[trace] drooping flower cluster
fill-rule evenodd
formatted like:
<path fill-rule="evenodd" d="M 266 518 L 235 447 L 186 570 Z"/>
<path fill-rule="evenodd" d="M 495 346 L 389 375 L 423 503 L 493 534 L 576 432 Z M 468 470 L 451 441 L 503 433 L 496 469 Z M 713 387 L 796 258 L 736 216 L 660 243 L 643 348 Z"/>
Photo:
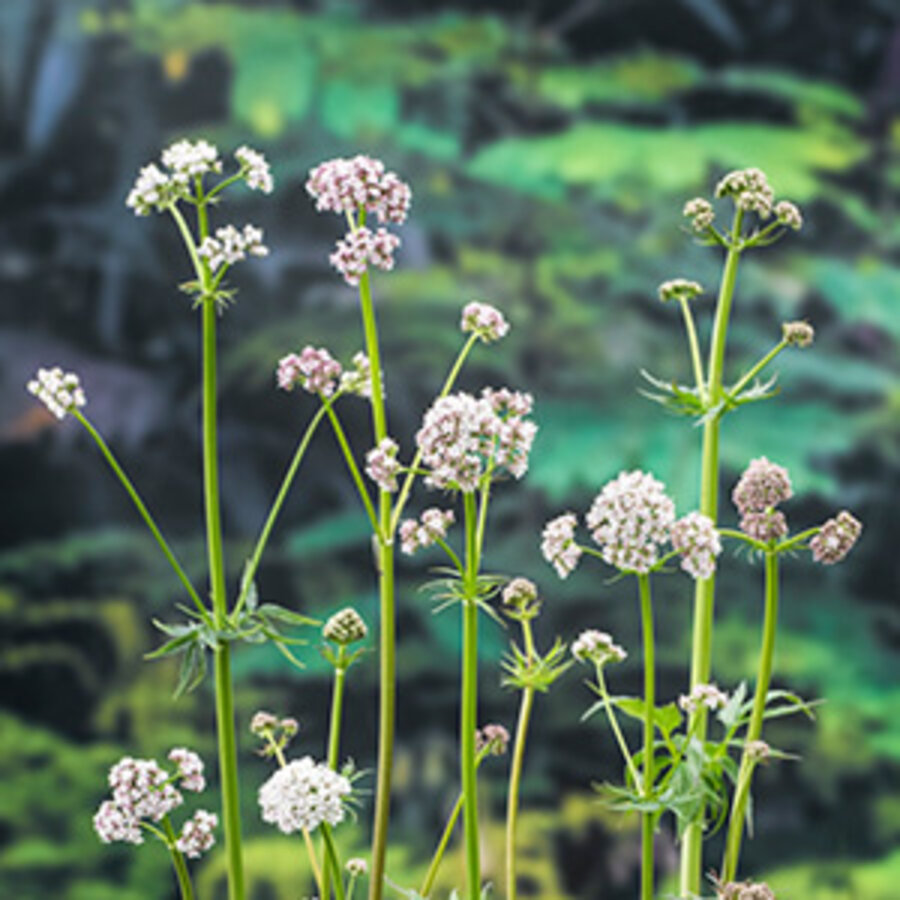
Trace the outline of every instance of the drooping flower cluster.
<path fill-rule="evenodd" d="M 453 511 L 434 507 L 424 510 L 418 520 L 414 519 L 405 519 L 398 528 L 401 541 L 401 551 L 408 555 L 412 555 L 419 549 L 426 548 L 445 538 L 449 527 L 456 520 Z"/>
<path fill-rule="evenodd" d="M 346 646 L 365 639 L 368 634 L 368 629 L 365 623 L 357 611 L 351 607 L 346 607 L 333 614 L 326 622 L 322 630 L 323 637 L 338 644 Z"/>
<path fill-rule="evenodd" d="M 126 200 L 126 205 L 134 210 L 136 215 L 147 215 L 154 211 L 161 211 L 177 201 L 191 198 L 194 182 L 208 173 L 221 173 L 223 165 L 216 147 L 203 139 L 196 142 L 180 139 L 162 152 L 161 157 L 162 169 L 153 162 L 142 168 Z M 240 174 L 250 188 L 269 194 L 274 187 L 269 166 L 264 155 L 243 145 L 234 154 L 241 168 Z"/>
<path fill-rule="evenodd" d="M 813 343 L 815 332 L 813 326 L 804 321 L 793 321 L 783 323 L 782 328 L 782 338 L 787 344 L 801 348 L 807 348 Z"/>
<path fill-rule="evenodd" d="M 595 499 L 586 517 L 586 521 L 595 542 L 600 546 L 603 558 L 609 564 L 624 571 L 646 573 L 655 565 L 659 557 L 659 548 L 668 538 L 675 515 L 674 503 L 665 493 L 664 485 L 650 474 L 636 471 L 622 473 L 615 479 L 607 483 Z"/>
<path fill-rule="evenodd" d="M 234 155 L 241 167 L 244 178 L 249 188 L 268 194 L 272 192 L 274 185 L 269 164 L 262 154 L 244 145 L 237 149 Z"/>
<path fill-rule="evenodd" d="M 348 778 L 307 756 L 289 762 L 272 775 L 260 788 L 258 797 L 264 822 L 275 824 L 285 835 L 306 829 L 311 832 L 324 823 L 335 826 L 343 820 L 345 813 L 343 802 L 351 793 L 352 787 Z"/>
<path fill-rule="evenodd" d="M 574 513 L 568 512 L 546 523 L 542 533 L 541 552 L 545 560 L 553 565 L 560 578 L 566 578 L 576 567 L 581 557 L 583 551 L 575 540 L 575 531 L 577 524 L 577 518 Z"/>
<path fill-rule="evenodd" d="M 528 457 L 537 427 L 527 416 L 531 409 L 531 399 L 529 395 L 502 389 L 496 391 L 486 388 L 479 399 L 465 392 L 439 398 L 427 411 L 416 437 L 423 461 L 430 470 L 424 480 L 429 486 L 470 492 L 476 490 L 482 477 L 489 471 L 493 477 L 505 470 L 519 479 L 527 472 Z"/>
<path fill-rule="evenodd" d="M 168 755 L 168 759 L 177 765 L 177 773 L 181 783 L 181 788 L 189 791 L 200 792 L 205 789 L 204 766 L 201 758 L 196 753 L 185 748 L 173 748 Z"/>
<path fill-rule="evenodd" d="M 336 243 L 336 248 L 329 258 L 330 263 L 342 276 L 348 285 L 356 286 L 371 264 L 386 271 L 393 270 L 395 262 L 393 255 L 400 242 L 400 238 L 383 228 L 379 228 L 374 232 L 364 226 L 350 231 Z"/>
<path fill-rule="evenodd" d="M 48 369 L 42 368 L 38 369 L 35 378 L 27 383 L 27 390 L 44 404 L 54 416 L 61 420 L 74 409 L 86 406 L 86 396 L 81 386 L 79 377 L 75 373 L 65 372 L 58 366 Z"/>
<path fill-rule="evenodd" d="M 787 534 L 788 528 L 785 515 L 774 507 L 789 499 L 794 494 L 787 469 L 771 462 L 764 456 L 752 461 L 739 480 L 732 493 L 732 499 L 741 516 L 740 527 L 747 535 L 765 543 L 782 538 Z"/>
<path fill-rule="evenodd" d="M 470 333 L 475 334 L 485 343 L 491 343 L 504 337 L 508 332 L 510 326 L 501 312 L 491 305 L 478 302 L 471 302 L 466 305 L 462 312 L 460 327 L 463 333 Z"/>
<path fill-rule="evenodd" d="M 696 197 L 686 202 L 683 209 L 683 216 L 691 220 L 691 227 L 696 233 L 701 234 L 705 232 L 712 226 L 715 216 L 712 204 L 704 198 Z"/>
<path fill-rule="evenodd" d="M 176 763 L 177 772 L 170 776 L 155 760 L 124 757 L 110 769 L 108 781 L 113 796 L 101 804 L 93 819 L 94 829 L 103 843 L 124 842 L 138 845 L 144 843 L 144 832 L 140 824 L 145 821 L 159 822 L 184 803 L 182 795 L 173 782 L 180 779 L 182 790 L 201 791 L 205 788 L 202 760 L 197 754 L 185 748 L 174 748 L 169 754 L 169 759 Z M 175 847 L 189 857 L 196 858 L 213 845 L 215 828 L 219 821 L 214 814 L 199 809 L 184 825 Z"/>
<path fill-rule="evenodd" d="M 670 537 L 673 548 L 681 554 L 681 568 L 697 579 L 709 578 L 715 570 L 716 558 L 721 552 L 721 540 L 714 523 L 708 516 L 694 511 L 675 522 L 670 529 Z"/>
<path fill-rule="evenodd" d="M 218 815 L 204 810 L 198 810 L 193 817 L 184 823 L 180 834 L 176 841 L 175 847 L 189 858 L 198 858 L 213 846 L 215 841 L 214 830 L 218 825 Z"/>
<path fill-rule="evenodd" d="M 673 299 L 679 300 L 683 299 L 689 301 L 702 294 L 703 288 L 698 282 L 682 278 L 678 278 L 662 282 L 658 289 L 658 294 L 659 298 L 663 303 Z"/>
<path fill-rule="evenodd" d="M 745 211 L 753 211 L 763 219 L 771 218 L 773 209 L 774 193 L 765 174 L 759 168 L 749 168 L 730 172 L 720 180 L 716 187 L 715 192 L 716 197 L 732 197 L 737 207 Z"/>
<path fill-rule="evenodd" d="M 510 738 L 509 731 L 501 724 L 488 724 L 475 731 L 475 739 L 476 753 L 480 753 L 487 748 L 489 755 L 500 756 L 506 753 Z"/>
<path fill-rule="evenodd" d="M 291 390 L 298 384 L 309 393 L 322 395 L 327 397 L 332 395 L 342 374 L 342 367 L 325 348 L 317 348 L 307 345 L 299 354 L 289 354 L 280 360 L 277 369 L 277 382 L 280 389 Z"/>
<path fill-rule="evenodd" d="M 627 657 L 627 653 L 621 646 L 616 644 L 608 633 L 594 629 L 589 629 L 582 632 L 572 644 L 571 651 L 575 660 L 582 662 L 590 662 L 597 666 L 602 666 L 610 662 L 623 662 Z"/>
<path fill-rule="evenodd" d="M 331 211 L 341 215 L 362 210 L 376 215 L 380 223 L 402 224 L 406 219 L 411 201 L 411 189 L 394 172 L 386 171 L 385 165 L 379 160 L 362 155 L 351 158 L 335 158 L 324 162 L 312 169 L 306 184 L 306 190 L 316 201 L 316 210 L 321 211 Z"/>
<path fill-rule="evenodd" d="M 397 457 L 399 447 L 393 439 L 385 437 L 378 445 L 367 453 L 365 470 L 367 475 L 378 485 L 381 490 L 392 492 L 398 490 L 398 484 L 397 477 L 402 467 Z"/>
<path fill-rule="evenodd" d="M 692 714 L 703 707 L 709 710 L 715 710 L 723 708 L 728 703 L 728 696 L 714 684 L 696 684 L 689 694 L 681 695 L 678 702 L 681 709 L 688 714 Z"/>
<path fill-rule="evenodd" d="M 850 512 L 843 510 L 835 517 L 828 520 L 821 526 L 821 530 L 810 540 L 810 547 L 815 561 L 827 565 L 831 565 L 843 560 L 858 540 L 862 530 L 862 524 Z"/>
<path fill-rule="evenodd" d="M 243 260 L 249 255 L 257 257 L 266 257 L 270 250 L 263 243 L 263 230 L 247 223 L 241 231 L 231 224 L 216 229 L 215 236 L 208 236 L 202 241 L 197 250 L 199 256 L 207 260 L 211 269 L 214 273 L 223 265 L 230 265 Z"/>

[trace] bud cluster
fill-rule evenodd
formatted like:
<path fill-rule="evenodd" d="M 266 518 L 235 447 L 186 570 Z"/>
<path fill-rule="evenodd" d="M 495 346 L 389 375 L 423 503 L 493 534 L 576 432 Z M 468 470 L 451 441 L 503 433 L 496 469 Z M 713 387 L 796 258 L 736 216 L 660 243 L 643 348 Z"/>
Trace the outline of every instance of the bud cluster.
<path fill-rule="evenodd" d="M 672 299 L 689 301 L 702 294 L 703 288 L 698 282 L 682 278 L 678 278 L 662 282 L 658 289 L 658 294 L 659 298 L 662 302 L 666 302 Z"/>
<path fill-rule="evenodd" d="M 475 747 L 478 754 L 487 749 L 489 755 L 500 756 L 506 754 L 510 738 L 508 730 L 500 724 L 488 724 L 475 731 Z"/>
<path fill-rule="evenodd" d="M 568 512 L 546 523 L 542 533 L 541 552 L 545 560 L 553 566 L 560 578 L 566 578 L 577 566 L 583 551 L 575 540 L 575 531 L 577 524 L 577 518 L 574 513 Z"/>
<path fill-rule="evenodd" d="M 821 527 L 819 533 L 814 536 L 810 542 L 810 547 L 815 561 L 827 565 L 834 564 L 844 559 L 858 540 L 862 530 L 862 524 L 850 512 L 843 510 L 837 516 L 826 521 Z"/>
<path fill-rule="evenodd" d="M 721 540 L 714 523 L 708 516 L 695 511 L 681 518 L 671 526 L 670 537 L 673 548 L 681 554 L 681 568 L 696 579 L 710 578 L 715 570 L 716 558 L 721 553 Z"/>
<path fill-rule="evenodd" d="M 759 168 L 749 168 L 730 172 L 720 180 L 716 187 L 715 192 L 716 197 L 732 197 L 739 209 L 756 212 L 763 220 L 771 217 L 773 209 L 774 193 L 765 174 Z"/>
<path fill-rule="evenodd" d="M 714 684 L 696 684 L 689 694 L 681 695 L 678 702 L 679 706 L 685 713 L 692 714 L 703 707 L 711 711 L 723 708 L 728 703 L 728 696 Z"/>
<path fill-rule="evenodd" d="M 325 348 L 316 348 L 308 345 L 298 354 L 289 354 L 280 360 L 277 369 L 277 379 L 278 387 L 284 390 L 291 390 L 298 384 L 309 393 L 322 395 L 327 397 L 333 394 L 342 373 L 342 367 Z"/>
<path fill-rule="evenodd" d="M 365 472 L 383 491 L 393 492 L 398 490 L 398 484 L 397 477 L 402 467 L 397 458 L 399 446 L 392 438 L 385 437 L 378 445 L 367 453 Z"/>
<path fill-rule="evenodd" d="M 509 332 L 509 325 L 502 313 L 493 306 L 478 302 L 471 302 L 463 308 L 460 326 L 463 333 L 475 333 L 485 343 L 489 343 L 499 340 Z"/>
<path fill-rule="evenodd" d="M 356 286 L 371 264 L 385 271 L 393 270 L 395 262 L 393 255 L 400 243 L 400 238 L 381 227 L 374 232 L 364 226 L 348 232 L 343 238 L 338 240 L 334 251 L 329 258 L 330 263 L 341 274 L 348 285 Z"/>
<path fill-rule="evenodd" d="M 732 493 L 732 499 L 741 516 L 740 529 L 754 539 L 767 543 L 784 537 L 788 530 L 787 522 L 783 513 L 775 509 L 777 505 L 789 499 L 793 494 L 789 474 L 785 468 L 771 462 L 764 456 L 752 461 L 740 478 Z"/>
<path fill-rule="evenodd" d="M 357 611 L 351 607 L 346 607 L 331 616 L 326 622 L 321 632 L 324 638 L 342 646 L 346 646 L 363 640 L 368 636 L 368 629 L 365 623 Z"/>
<path fill-rule="evenodd" d="M 615 643 L 609 633 L 593 629 L 589 629 L 582 632 L 571 645 L 571 652 L 575 660 L 582 662 L 590 662 L 597 666 L 602 666 L 610 662 L 623 662 L 627 657 L 627 653 L 622 647 Z"/>
<path fill-rule="evenodd" d="M 401 542 L 401 551 L 408 555 L 414 554 L 418 549 L 430 547 L 439 540 L 443 540 L 446 536 L 448 528 L 456 520 L 453 511 L 433 507 L 425 510 L 418 519 L 406 519 L 400 524 L 399 531 Z"/>
<path fill-rule="evenodd" d="M 802 348 L 807 348 L 813 343 L 815 332 L 813 326 L 804 321 L 790 321 L 782 324 L 782 338 L 785 343 Z"/>
<path fill-rule="evenodd" d="M 199 256 L 207 260 L 211 269 L 214 273 L 223 265 L 230 265 L 245 259 L 247 255 L 262 257 L 268 256 L 269 248 L 262 243 L 263 230 L 247 223 L 241 231 L 232 225 L 227 225 L 216 230 L 215 236 L 208 236 L 201 243 L 197 250 Z"/>
<path fill-rule="evenodd" d="M 36 397 L 60 420 L 75 409 L 86 406 L 86 396 L 81 386 L 79 377 L 75 373 L 65 372 L 58 366 L 49 369 L 39 368 L 34 379 L 27 383 L 27 391 Z"/>

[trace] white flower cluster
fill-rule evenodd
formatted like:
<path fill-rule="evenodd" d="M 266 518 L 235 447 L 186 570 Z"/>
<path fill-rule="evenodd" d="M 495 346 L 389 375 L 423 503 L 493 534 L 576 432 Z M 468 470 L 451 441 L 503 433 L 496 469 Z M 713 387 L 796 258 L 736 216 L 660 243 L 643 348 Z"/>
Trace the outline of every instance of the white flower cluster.
<path fill-rule="evenodd" d="M 363 210 L 376 215 L 380 223 L 402 224 L 406 219 L 411 201 L 411 189 L 393 172 L 387 171 L 382 161 L 363 155 L 350 158 L 337 158 L 326 161 L 311 170 L 306 186 L 307 192 L 316 199 L 316 209 L 320 211 L 331 211 L 342 215 Z"/>
<path fill-rule="evenodd" d="M 400 524 L 399 531 L 401 542 L 401 551 L 408 555 L 412 555 L 419 549 L 430 547 L 440 539 L 444 539 L 450 526 L 456 520 L 453 511 L 434 507 L 424 510 L 419 519 L 406 519 Z"/>
<path fill-rule="evenodd" d="M 237 149 L 234 154 L 241 168 L 242 176 L 250 188 L 268 194 L 272 192 L 274 185 L 269 164 L 263 154 L 250 148 L 245 145 Z"/>
<path fill-rule="evenodd" d="M 691 227 L 696 233 L 701 234 L 705 232 L 712 226 L 715 216 L 712 205 L 709 201 L 701 197 L 696 197 L 686 202 L 683 209 L 683 216 L 691 220 Z"/>
<path fill-rule="evenodd" d="M 536 585 L 529 579 L 522 577 L 516 577 L 506 584 L 502 592 L 502 602 L 505 607 L 515 610 L 527 610 L 538 599 L 538 590 Z"/>
<path fill-rule="evenodd" d="M 814 327 L 805 321 L 790 321 L 782 324 L 782 337 L 784 341 L 790 345 L 803 349 L 812 345 L 815 335 Z"/>
<path fill-rule="evenodd" d="M 437 399 L 426 413 L 416 438 L 424 463 L 431 469 L 424 481 L 430 486 L 470 492 L 476 490 L 482 477 L 489 468 L 496 475 L 504 469 L 518 479 L 527 471 L 529 453 L 538 427 L 525 417 L 531 410 L 531 396 L 503 389 L 499 390 L 484 389 L 480 399 L 464 392 Z"/>
<path fill-rule="evenodd" d="M 241 231 L 231 224 L 217 229 L 215 235 L 206 237 L 200 245 L 197 251 L 200 256 L 207 259 L 212 272 L 217 271 L 223 264 L 230 265 L 245 259 L 248 254 L 257 257 L 266 257 L 270 251 L 263 243 L 263 230 L 247 223 Z"/>
<path fill-rule="evenodd" d="M 352 361 L 354 368 L 346 370 L 340 377 L 340 390 L 345 393 L 352 393 L 365 398 L 372 398 L 372 380 L 370 360 L 364 352 L 360 351 L 354 354 Z"/>
<path fill-rule="evenodd" d="M 203 810 L 198 810 L 193 817 L 184 823 L 180 834 L 176 841 L 175 848 L 190 858 L 198 858 L 215 844 L 214 830 L 218 825 L 218 818 L 216 814 Z"/>
<path fill-rule="evenodd" d="M 795 230 L 801 230 L 803 222 L 802 216 L 798 207 L 790 201 L 782 200 L 775 204 L 774 209 L 774 213 L 780 224 Z"/>
<path fill-rule="evenodd" d="M 572 644 L 570 649 L 575 660 L 582 662 L 591 662 L 599 667 L 609 662 L 623 662 L 627 657 L 627 652 L 620 646 L 616 644 L 608 633 L 594 629 L 589 629 L 582 632 Z"/>
<path fill-rule="evenodd" d="M 731 196 L 738 207 L 743 210 L 756 212 L 762 219 L 770 218 L 773 211 L 774 193 L 765 174 L 759 168 L 750 168 L 730 172 L 720 180 L 715 189 L 715 197 Z"/>
<path fill-rule="evenodd" d="M 681 695 L 678 702 L 681 709 L 686 713 L 691 714 L 704 707 L 710 710 L 722 709 L 728 703 L 728 696 L 714 684 L 697 684 L 688 695 Z"/>
<path fill-rule="evenodd" d="M 659 299 L 663 302 L 673 299 L 681 300 L 682 299 L 689 301 L 702 294 L 703 288 L 698 282 L 682 278 L 678 278 L 663 282 L 659 285 L 658 292 Z"/>
<path fill-rule="evenodd" d="M 185 748 L 173 748 L 168 755 L 168 759 L 176 764 L 182 789 L 197 792 L 205 790 L 204 765 L 198 754 Z"/>
<path fill-rule="evenodd" d="M 42 368 L 38 369 L 35 378 L 27 383 L 27 390 L 41 401 L 58 419 L 62 419 L 75 408 L 85 407 L 86 397 L 77 374 L 64 372 L 59 366 L 48 369 Z"/>
<path fill-rule="evenodd" d="M 379 228 L 374 232 L 364 226 L 350 231 L 336 243 L 336 248 L 329 258 L 330 263 L 343 277 L 346 283 L 352 286 L 356 286 L 371 264 L 386 271 L 392 270 L 395 263 L 393 255 L 400 242 L 400 238 L 383 228 Z"/>
<path fill-rule="evenodd" d="M 324 823 L 334 826 L 340 823 L 344 817 L 343 799 L 351 794 L 352 787 L 348 778 L 335 772 L 326 765 L 317 763 L 311 757 L 307 756 L 288 763 L 274 774 L 261 786 L 258 797 L 263 821 L 277 825 L 283 833 L 288 834 L 303 830 L 312 831 Z"/>
<path fill-rule="evenodd" d="M 659 557 L 659 546 L 667 540 L 675 514 L 674 503 L 665 493 L 664 485 L 648 473 L 633 471 L 622 473 L 615 479 L 607 483 L 595 499 L 586 517 L 586 521 L 594 540 L 601 548 L 603 559 L 609 564 L 624 571 L 646 573 L 655 565 Z"/>
<path fill-rule="evenodd" d="M 393 439 L 386 436 L 376 447 L 369 451 L 366 457 L 366 474 L 378 485 L 381 490 L 392 492 L 398 490 L 397 476 L 402 467 L 397 458 L 399 447 Z"/>
<path fill-rule="evenodd" d="M 134 210 L 136 215 L 147 215 L 153 211 L 160 211 L 176 201 L 189 198 L 192 193 L 194 181 L 208 173 L 221 173 L 222 164 L 217 148 L 205 140 L 194 142 L 180 139 L 162 152 L 160 161 L 167 172 L 152 163 L 142 168 L 126 200 L 126 205 Z M 273 181 L 268 163 L 262 153 L 243 145 L 234 154 L 240 167 L 240 175 L 250 188 L 269 194 L 273 188 Z"/>
<path fill-rule="evenodd" d="M 280 360 L 277 369 L 277 382 L 280 389 L 291 390 L 298 384 L 306 391 L 313 394 L 321 394 L 327 397 L 332 395 L 342 374 L 342 367 L 325 348 L 316 348 L 308 345 L 298 354 L 289 354 Z"/>
<path fill-rule="evenodd" d="M 575 540 L 575 531 L 577 524 L 577 518 L 574 513 L 568 512 L 546 523 L 542 533 L 541 552 L 545 560 L 552 564 L 560 578 L 566 578 L 577 566 L 583 551 Z"/>
<path fill-rule="evenodd" d="M 499 340 L 507 334 L 510 326 L 501 312 L 491 305 L 478 302 L 471 302 L 465 306 L 462 312 L 460 327 L 463 333 L 475 333 L 485 343 L 489 343 Z"/>
<path fill-rule="evenodd" d="M 709 517 L 701 513 L 694 511 L 681 518 L 671 526 L 670 537 L 673 548 L 681 554 L 681 568 L 697 579 L 709 578 L 715 570 L 716 558 L 721 552 L 721 540 L 714 523 Z"/>
<path fill-rule="evenodd" d="M 204 790 L 203 763 L 197 754 L 185 748 L 175 748 L 169 754 L 169 759 L 176 763 L 177 773 L 173 776 L 160 767 L 155 760 L 124 757 L 110 769 L 108 780 L 112 793 L 112 798 L 102 803 L 93 819 L 93 827 L 103 843 L 119 842 L 141 844 L 145 841 L 140 822 L 146 819 L 157 823 L 183 803 L 183 796 L 173 783 L 177 778 L 185 790 L 198 791 Z M 195 858 L 214 844 L 213 831 L 218 821 L 216 815 L 200 810 L 184 826 L 175 847 L 190 856 Z"/>

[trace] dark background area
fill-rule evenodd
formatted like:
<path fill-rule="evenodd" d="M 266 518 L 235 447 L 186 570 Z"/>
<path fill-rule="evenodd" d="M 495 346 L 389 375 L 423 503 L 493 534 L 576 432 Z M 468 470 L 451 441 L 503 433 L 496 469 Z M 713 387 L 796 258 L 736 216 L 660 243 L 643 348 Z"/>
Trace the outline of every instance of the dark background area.
<path fill-rule="evenodd" d="M 729 416 L 723 429 L 723 521 L 733 524 L 727 493 L 748 460 L 763 453 L 789 468 L 798 494 L 787 509 L 795 531 L 848 507 L 866 523 L 862 542 L 843 566 L 825 571 L 803 554 L 784 566 L 784 596 L 775 683 L 826 702 L 815 723 L 789 718 L 766 735 L 805 761 L 772 765 L 759 776 L 756 838 L 746 843 L 745 866 L 789 900 L 892 900 L 900 880 L 900 725 L 898 575 L 900 260 L 900 26 L 896 4 L 698 0 L 475 4 L 4 0 L 0 12 L 0 497 L 0 895 L 95 900 L 170 896 L 169 866 L 161 847 L 103 848 L 89 827 L 110 764 L 123 754 L 159 756 L 185 742 L 213 760 L 213 707 L 209 685 L 173 704 L 174 666 L 140 659 L 159 639 L 150 618 L 173 619 L 179 587 L 108 470 L 76 423 L 57 424 L 23 390 L 38 365 L 58 364 L 81 373 L 92 417 L 128 469 L 199 586 L 204 575 L 198 422 L 198 319 L 178 287 L 190 271 L 171 222 L 134 217 L 123 202 L 138 170 L 177 137 L 207 137 L 227 156 L 245 141 L 268 154 L 277 183 L 271 198 L 236 189 L 216 220 L 262 224 L 272 255 L 234 270 L 239 300 L 221 321 L 223 507 L 232 585 L 314 404 L 274 391 L 274 363 L 309 342 L 347 360 L 361 344 L 355 295 L 326 264 L 341 223 L 315 213 L 302 187 L 308 169 L 323 158 L 365 152 L 381 158 L 414 187 L 396 272 L 375 277 L 392 427 L 406 449 L 459 344 L 458 311 L 472 298 L 497 304 L 513 323 L 507 340 L 475 352 L 460 385 L 507 384 L 534 393 L 540 430 L 527 479 L 496 492 L 485 564 L 492 570 L 534 577 L 546 598 L 538 642 L 600 626 L 633 651 L 612 677 L 617 694 L 639 690 L 638 613 L 632 586 L 588 565 L 561 583 L 536 553 L 542 523 L 566 509 L 585 510 L 602 483 L 626 466 L 646 468 L 668 483 L 682 513 L 695 506 L 700 433 L 639 396 L 640 368 L 683 381 L 691 377 L 677 310 L 656 301 L 656 285 L 673 276 L 696 278 L 714 295 L 722 254 L 692 243 L 680 207 L 733 167 L 760 166 L 780 197 L 799 203 L 807 224 L 773 248 L 748 253 L 739 277 L 728 372 L 734 377 L 779 339 L 781 320 L 807 317 L 818 329 L 815 347 L 778 358 L 780 397 Z M 598 806 L 590 784 L 621 776 L 613 741 L 601 720 L 578 722 L 591 697 L 573 671 L 539 705 L 525 773 L 522 855 L 532 897 L 631 898 L 636 875 L 637 825 Z M 435 556 L 400 562 L 400 717 L 391 877 L 401 885 L 416 884 L 453 798 L 458 636 L 454 613 L 435 616 L 421 585 Z M 317 437 L 258 579 L 263 596 L 319 617 L 352 602 L 374 626 L 375 595 L 364 519 L 330 434 Z M 301 720 L 295 752 L 323 755 L 329 674 L 312 646 L 301 674 L 270 649 L 240 649 L 235 662 L 241 723 L 261 706 Z M 753 677 L 761 614 L 761 568 L 727 553 L 718 592 L 714 677 L 726 688 Z M 248 870 L 258 898 L 297 897 L 300 848 L 259 824 L 254 792 L 268 772 L 241 733 Z M 692 585 L 675 576 L 656 579 L 661 695 L 673 700 L 686 685 Z M 363 768 L 374 765 L 375 654 L 350 674 L 346 750 Z M 499 658 L 508 637 L 487 622 L 483 630 L 482 719 L 513 723 L 517 698 L 499 687 Z M 490 865 L 500 867 L 504 762 L 484 770 Z M 346 403 L 346 425 L 360 453 L 370 447 L 364 406 Z M 200 896 L 218 896 L 223 861 L 214 854 L 197 869 Z M 365 851 L 368 807 L 343 833 L 346 845 Z M 659 845 L 663 871 L 674 871 L 676 851 L 669 822 Z M 456 857 L 446 864 L 446 887 L 460 880 Z M 696 308 L 703 336 L 708 332 L 708 299 Z M 413 510 L 434 500 L 420 489 Z"/>

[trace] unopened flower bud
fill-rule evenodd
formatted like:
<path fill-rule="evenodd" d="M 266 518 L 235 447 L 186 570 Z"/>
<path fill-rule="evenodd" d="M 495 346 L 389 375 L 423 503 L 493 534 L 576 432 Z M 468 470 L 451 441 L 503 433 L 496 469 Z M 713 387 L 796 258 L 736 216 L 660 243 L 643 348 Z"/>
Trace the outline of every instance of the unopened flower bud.
<path fill-rule="evenodd" d="M 523 610 L 537 600 L 538 593 L 537 588 L 533 582 L 526 578 L 518 577 L 509 582 L 502 592 L 502 599 L 504 606 L 512 609 Z"/>
<path fill-rule="evenodd" d="M 476 753 L 480 753 L 488 747 L 490 755 L 499 756 L 506 753 L 510 737 L 508 730 L 500 724 L 489 724 L 476 731 L 475 735 Z"/>
<path fill-rule="evenodd" d="M 345 866 L 346 870 L 350 876 L 354 878 L 364 876 L 368 873 L 368 864 L 366 860 L 362 858 L 356 857 L 348 860 Z"/>
<path fill-rule="evenodd" d="M 591 662 L 598 666 L 602 666 L 609 662 L 623 662 L 627 657 L 627 653 L 622 647 L 616 644 L 608 633 L 593 629 L 588 629 L 581 633 L 571 646 L 571 651 L 575 660 L 582 662 Z"/>
<path fill-rule="evenodd" d="M 691 219 L 691 225 L 694 231 L 698 233 L 703 233 L 711 226 L 714 220 L 714 212 L 711 203 L 707 200 L 701 197 L 697 197 L 687 201 L 683 209 L 683 215 L 687 218 Z"/>
<path fill-rule="evenodd" d="M 685 713 L 692 714 L 702 708 L 713 710 L 722 709 L 727 703 L 729 697 L 714 684 L 696 684 L 689 694 L 680 696 L 678 704 Z"/>
<path fill-rule="evenodd" d="M 749 759 L 755 762 L 762 762 L 768 759 L 771 754 L 771 749 L 768 743 L 762 740 L 756 740 L 746 743 L 745 750 Z"/>
<path fill-rule="evenodd" d="M 663 303 L 673 299 L 689 301 L 700 295 L 703 291 L 702 287 L 698 282 L 681 278 L 677 278 L 663 282 L 659 285 L 658 292 L 659 298 Z"/>
<path fill-rule="evenodd" d="M 800 348 L 805 348 L 810 346 L 813 342 L 815 333 L 813 327 L 808 323 L 804 321 L 783 322 L 782 329 L 782 333 L 784 342 Z"/>
<path fill-rule="evenodd" d="M 801 213 L 796 205 L 788 201 L 779 201 L 774 208 L 774 213 L 780 224 L 784 225 L 794 230 L 799 230 L 802 226 L 803 222 Z"/>
<path fill-rule="evenodd" d="M 295 719 L 290 717 L 288 718 L 284 718 L 280 721 L 279 726 L 282 732 L 286 738 L 290 738 L 296 735 L 299 730 L 299 722 Z"/>
<path fill-rule="evenodd" d="M 353 607 L 348 607 L 332 615 L 326 622 L 322 631 L 323 637 L 336 643 L 345 646 L 365 639 L 368 633 L 368 627 Z"/>
<path fill-rule="evenodd" d="M 275 715 L 266 711 L 258 711 L 252 717 L 250 726 L 250 730 L 254 735 L 262 737 L 279 726 L 279 720 Z"/>
<path fill-rule="evenodd" d="M 751 538 L 766 543 L 779 540 L 788 534 L 788 523 L 783 512 L 771 508 L 761 512 L 751 511 L 744 514 L 740 521 L 740 529 Z"/>

